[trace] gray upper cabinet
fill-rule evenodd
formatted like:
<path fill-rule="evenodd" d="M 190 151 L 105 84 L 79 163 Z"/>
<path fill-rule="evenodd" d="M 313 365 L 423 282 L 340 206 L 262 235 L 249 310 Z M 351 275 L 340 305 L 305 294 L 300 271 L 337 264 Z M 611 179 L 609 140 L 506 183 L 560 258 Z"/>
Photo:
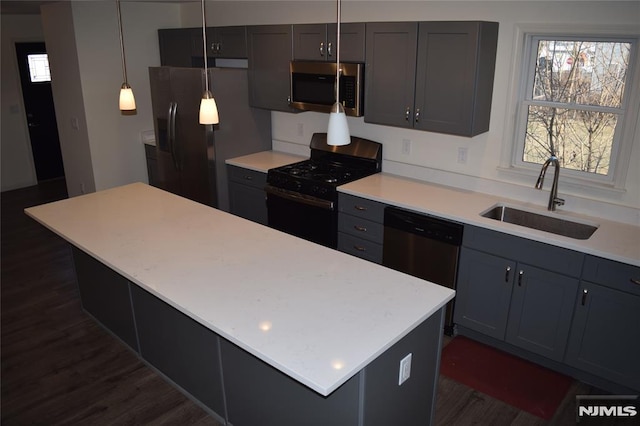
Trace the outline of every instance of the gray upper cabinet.
<path fill-rule="evenodd" d="M 238 59 L 247 58 L 247 47 L 246 26 L 229 26 L 227 27 L 207 27 L 206 31 L 207 37 L 207 56 L 215 58 L 225 58 Z M 199 28 L 198 33 L 194 38 L 192 45 L 192 55 L 198 57 L 203 57 L 202 36 L 202 32 Z"/>
<path fill-rule="evenodd" d="M 193 67 L 193 62 L 194 41 L 200 36 L 200 51 L 199 56 L 202 56 L 202 42 L 201 29 L 195 28 L 172 28 L 170 29 L 158 29 L 158 35 L 160 58 L 160 62 L 162 66 L 186 67 Z"/>
<path fill-rule="evenodd" d="M 294 60 L 302 60 L 323 61 L 336 62 L 337 42 L 336 38 L 337 32 L 337 24 L 297 24 L 293 26 L 293 54 Z M 340 56 L 341 62 L 365 62 L 365 23 L 342 23 L 341 30 Z"/>
<path fill-rule="evenodd" d="M 498 22 L 421 22 L 419 28 L 418 53 L 416 80 L 416 92 L 414 116 L 414 128 L 422 130 L 466 136 L 472 136 L 488 131 L 492 98 L 498 30 Z"/>
<path fill-rule="evenodd" d="M 365 121 L 375 123 L 464 136 L 472 136 L 488 131 L 490 114 L 498 30 L 498 23 L 491 22 L 463 21 L 459 22 L 433 22 L 377 23 L 367 24 L 366 39 L 366 70 Z"/>
<path fill-rule="evenodd" d="M 640 284 L 640 268 L 587 255 L 583 276 L 575 302 L 575 311 L 565 361 L 569 365 L 631 388 L 636 391 L 640 391 L 640 338 Z"/>
<path fill-rule="evenodd" d="M 296 111 L 289 106 L 290 99 L 290 62 L 293 56 L 292 51 L 292 25 L 262 25 L 247 27 L 247 37 L 249 80 L 249 104 L 254 107 L 289 112 Z"/>
<path fill-rule="evenodd" d="M 413 127 L 412 111 L 414 102 L 416 57 L 418 26 L 416 22 L 387 22 L 383 23 L 367 23 L 366 28 L 365 103 L 365 114 L 364 121 L 368 122 L 409 128 Z"/>

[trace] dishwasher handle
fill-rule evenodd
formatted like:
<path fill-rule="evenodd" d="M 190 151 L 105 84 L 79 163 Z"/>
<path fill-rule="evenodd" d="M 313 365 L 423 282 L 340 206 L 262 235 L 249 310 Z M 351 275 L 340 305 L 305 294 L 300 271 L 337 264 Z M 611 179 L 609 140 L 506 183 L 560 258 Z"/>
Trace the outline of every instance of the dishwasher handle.
<path fill-rule="evenodd" d="M 462 224 L 415 212 L 401 209 L 394 207 L 386 207 L 384 213 L 384 226 L 396 229 L 430 239 L 439 241 L 453 245 L 458 246 L 462 245 L 463 228 Z"/>

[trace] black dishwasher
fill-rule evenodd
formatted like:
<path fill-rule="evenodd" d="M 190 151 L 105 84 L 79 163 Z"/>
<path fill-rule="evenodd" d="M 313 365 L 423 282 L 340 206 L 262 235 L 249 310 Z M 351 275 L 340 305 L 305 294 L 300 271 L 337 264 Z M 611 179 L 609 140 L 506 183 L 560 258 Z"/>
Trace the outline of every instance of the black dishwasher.
<path fill-rule="evenodd" d="M 458 259 L 463 232 L 462 224 L 394 207 L 386 207 L 384 214 L 383 265 L 388 267 L 449 288 L 456 289 L 456 284 Z M 453 300 L 446 307 L 444 332 L 449 335 L 453 335 L 453 313 L 454 305 Z"/>

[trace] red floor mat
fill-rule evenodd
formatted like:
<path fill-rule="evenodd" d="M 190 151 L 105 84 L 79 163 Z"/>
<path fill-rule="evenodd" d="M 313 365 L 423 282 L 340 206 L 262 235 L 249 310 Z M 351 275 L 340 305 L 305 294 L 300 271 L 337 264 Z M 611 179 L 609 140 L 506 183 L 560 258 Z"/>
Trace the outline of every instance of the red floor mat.
<path fill-rule="evenodd" d="M 513 406 L 546 420 L 550 420 L 565 396 L 573 381 L 571 378 L 462 336 L 457 336 L 443 349 L 441 361 L 441 374 Z"/>

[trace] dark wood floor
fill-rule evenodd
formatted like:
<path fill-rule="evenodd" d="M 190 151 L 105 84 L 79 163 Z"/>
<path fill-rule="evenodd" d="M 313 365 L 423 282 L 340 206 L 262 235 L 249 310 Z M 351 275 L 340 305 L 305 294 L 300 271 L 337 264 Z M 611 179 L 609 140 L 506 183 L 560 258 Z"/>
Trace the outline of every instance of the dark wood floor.
<path fill-rule="evenodd" d="M 93 425 L 219 425 L 207 413 L 172 387 L 82 311 L 78 295 L 70 249 L 65 242 L 23 214 L 23 208 L 67 197 L 64 182 L 60 180 L 33 187 L 1 193 L 1 421 L 2 425 L 47 425 L 70 424 Z M 545 421 L 441 376 L 439 382 L 436 416 L 436 425 L 546 425 Z M 575 424 L 575 395 L 587 392 L 585 385 L 575 384 L 550 424 L 565 425 Z"/>

